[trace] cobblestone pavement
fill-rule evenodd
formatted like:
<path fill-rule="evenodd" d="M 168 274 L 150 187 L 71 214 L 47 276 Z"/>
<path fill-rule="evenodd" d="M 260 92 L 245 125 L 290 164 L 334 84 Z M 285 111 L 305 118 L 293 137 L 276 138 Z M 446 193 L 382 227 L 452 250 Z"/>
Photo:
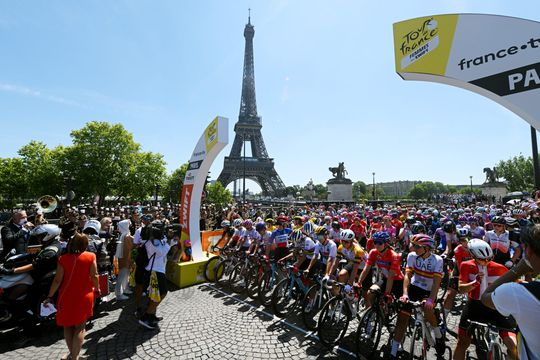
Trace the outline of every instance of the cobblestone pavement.
<path fill-rule="evenodd" d="M 294 317 L 285 321 L 278 319 L 256 302 L 210 285 L 203 284 L 185 289 L 171 291 L 158 310 L 158 314 L 164 318 L 160 323 L 160 330 L 148 330 L 139 325 L 133 314 L 135 307 L 133 301 L 117 302 L 113 300 L 102 305 L 94 320 L 88 324 L 86 339 L 82 353 L 90 359 L 266 359 L 349 359 L 354 358 L 349 350 L 354 350 L 354 332 L 357 326 L 357 320 L 352 321 L 342 346 L 331 351 L 321 346 L 315 336 L 305 331 L 300 320 Z M 35 337 L 26 336 L 15 331 L 0 334 L 0 358 L 11 359 L 58 359 L 66 353 L 62 330 L 50 323 L 39 327 L 40 335 Z M 449 329 L 456 329 L 459 317 L 449 316 Z M 449 335 L 449 346 L 453 348 L 455 344 L 455 337 Z M 382 339 L 380 343 L 385 344 L 386 339 Z"/>

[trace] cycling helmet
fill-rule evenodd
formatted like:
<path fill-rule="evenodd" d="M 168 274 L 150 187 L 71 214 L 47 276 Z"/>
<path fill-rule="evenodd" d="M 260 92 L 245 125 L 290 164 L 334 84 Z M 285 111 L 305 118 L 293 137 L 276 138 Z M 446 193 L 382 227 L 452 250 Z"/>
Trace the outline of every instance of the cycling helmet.
<path fill-rule="evenodd" d="M 450 233 L 456 230 L 456 225 L 451 221 L 446 221 L 443 226 L 443 231 L 449 233 Z"/>
<path fill-rule="evenodd" d="M 506 217 L 505 219 L 506 225 L 510 226 L 511 227 L 518 225 L 518 220 L 514 218 L 510 217 Z"/>
<path fill-rule="evenodd" d="M 478 222 L 478 218 L 477 218 L 474 216 L 470 216 L 469 218 L 468 216 L 468 220 L 467 222 L 471 224 L 477 224 Z"/>
<path fill-rule="evenodd" d="M 271 218 L 267 218 L 266 220 L 265 218 L 265 222 L 271 224 L 275 223 L 273 222 L 275 221 Z"/>
<path fill-rule="evenodd" d="M 221 227 L 230 227 L 231 223 L 230 225 L 230 221 L 226 220 L 223 220 L 221 223 Z"/>
<path fill-rule="evenodd" d="M 493 224 L 490 222 L 486 222 L 485 224 L 484 222 L 484 227 L 486 231 L 489 231 L 494 229 Z"/>
<path fill-rule="evenodd" d="M 304 223 L 303 228 L 304 231 L 308 234 L 312 234 L 314 231 L 314 224 L 312 222 L 308 221 L 309 222 Z"/>
<path fill-rule="evenodd" d="M 42 224 L 44 225 L 39 225 L 32 230 L 31 235 L 38 236 L 42 236 L 44 237 L 40 240 L 43 242 L 47 242 L 53 239 L 61 233 L 61 229 L 56 225 L 50 224 Z"/>
<path fill-rule="evenodd" d="M 100 230 L 101 228 L 101 224 L 98 220 L 92 219 L 86 222 L 83 228 L 83 233 L 87 233 L 89 232 L 88 229 L 92 229 L 95 231 L 95 235 L 99 235 Z"/>
<path fill-rule="evenodd" d="M 328 230 L 323 226 L 319 226 L 315 229 L 315 233 L 318 235 L 326 235 L 328 234 Z"/>
<path fill-rule="evenodd" d="M 288 221 L 288 217 L 284 215 L 281 215 L 277 217 L 277 223 L 283 223 Z"/>
<path fill-rule="evenodd" d="M 255 227 L 256 231 L 266 230 L 266 224 L 264 222 L 260 222 L 258 223 L 257 223 Z"/>
<path fill-rule="evenodd" d="M 375 241 L 381 241 L 384 243 L 388 244 L 390 241 L 390 236 L 387 232 L 381 231 L 377 232 L 372 235 L 372 240 Z"/>
<path fill-rule="evenodd" d="M 513 215 L 524 215 L 527 213 L 522 209 L 514 209 L 512 212 Z"/>
<path fill-rule="evenodd" d="M 457 237 L 460 238 L 469 237 L 469 235 L 470 233 L 468 228 L 462 227 L 457 229 Z"/>
<path fill-rule="evenodd" d="M 339 237 L 341 241 L 352 241 L 355 237 L 355 235 L 353 231 L 349 229 L 345 229 L 340 232 Z"/>
<path fill-rule="evenodd" d="M 328 220 L 332 220 L 331 216 L 328 216 L 328 215 L 324 217 L 324 221 Z"/>
<path fill-rule="evenodd" d="M 494 224 L 499 224 L 506 225 L 506 223 L 505 219 L 501 216 L 496 216 L 492 219 L 491 223 Z"/>
<path fill-rule="evenodd" d="M 246 219 L 243 223 L 244 226 L 247 227 L 253 226 L 253 221 L 250 219 Z"/>
<path fill-rule="evenodd" d="M 468 244 L 468 248 L 473 258 L 478 259 L 487 260 L 491 260 L 493 256 L 493 252 L 490 246 L 486 241 L 479 239 L 472 239 Z"/>
<path fill-rule="evenodd" d="M 413 216 L 408 216 L 405 221 L 408 224 L 414 224 L 416 221 L 415 217 Z"/>
<path fill-rule="evenodd" d="M 240 218 L 235 219 L 233 221 L 233 225 L 234 227 L 241 226 L 242 224 L 242 219 Z"/>
<path fill-rule="evenodd" d="M 303 236 L 302 232 L 299 230 L 293 230 L 289 236 L 289 239 L 294 242 L 297 242 L 301 240 Z"/>
<path fill-rule="evenodd" d="M 434 249 L 435 247 L 435 243 L 434 239 L 429 236 L 425 234 L 417 234 L 412 237 L 410 241 L 414 244 L 425 247 L 429 247 L 430 249 Z"/>
<path fill-rule="evenodd" d="M 340 226 L 339 222 L 335 221 L 333 221 L 331 225 L 333 229 L 339 229 L 340 227 Z"/>
<path fill-rule="evenodd" d="M 425 233 L 427 232 L 426 229 L 425 225 L 419 222 L 416 222 L 416 223 L 412 225 L 411 230 L 413 234 Z"/>
<path fill-rule="evenodd" d="M 461 222 L 466 223 L 468 220 L 469 219 L 465 216 L 461 216 L 458 218 L 458 222 Z"/>

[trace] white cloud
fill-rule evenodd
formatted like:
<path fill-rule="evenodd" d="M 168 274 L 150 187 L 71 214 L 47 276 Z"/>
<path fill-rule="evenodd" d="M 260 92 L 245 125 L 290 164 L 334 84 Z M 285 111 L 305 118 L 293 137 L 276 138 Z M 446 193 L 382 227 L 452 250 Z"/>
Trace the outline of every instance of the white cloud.
<path fill-rule="evenodd" d="M 66 105 L 81 107 L 86 108 L 86 106 L 74 101 L 58 96 L 42 92 L 42 91 L 23 86 L 16 85 L 4 83 L 0 83 L 0 91 L 8 92 L 10 93 L 17 94 L 29 97 L 33 97 L 49 101 Z"/>

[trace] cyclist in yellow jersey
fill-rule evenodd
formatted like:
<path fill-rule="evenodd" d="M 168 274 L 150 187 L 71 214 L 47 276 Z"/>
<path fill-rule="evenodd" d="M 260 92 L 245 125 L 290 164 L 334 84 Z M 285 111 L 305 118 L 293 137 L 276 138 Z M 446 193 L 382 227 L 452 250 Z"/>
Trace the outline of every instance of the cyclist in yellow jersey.
<path fill-rule="evenodd" d="M 339 272 L 338 279 L 339 282 L 347 283 L 348 285 L 352 286 L 354 282 L 358 277 L 360 270 L 364 268 L 366 263 L 366 254 L 363 248 L 357 243 L 353 241 L 355 237 L 354 232 L 348 228 L 340 232 L 339 236 L 341 243 L 338 248 L 337 253 L 338 260 L 345 259 L 348 261 L 346 266 Z"/>

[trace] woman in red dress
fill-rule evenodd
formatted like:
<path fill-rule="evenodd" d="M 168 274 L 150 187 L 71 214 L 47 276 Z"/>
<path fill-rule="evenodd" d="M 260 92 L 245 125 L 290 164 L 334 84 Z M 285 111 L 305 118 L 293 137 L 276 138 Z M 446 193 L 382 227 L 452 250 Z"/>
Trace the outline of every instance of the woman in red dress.
<path fill-rule="evenodd" d="M 56 317 L 57 325 L 64 327 L 64 335 L 69 351 L 68 359 L 78 359 L 85 335 L 85 323 L 92 314 L 94 299 L 94 291 L 99 292 L 98 275 L 95 254 L 86 251 L 88 244 L 88 238 L 83 234 L 76 233 L 73 238 L 68 241 L 67 253 L 59 258 L 56 274 L 50 289 L 48 298 L 45 303 L 50 302 L 56 291 L 60 287 L 57 303 L 57 313 Z"/>

